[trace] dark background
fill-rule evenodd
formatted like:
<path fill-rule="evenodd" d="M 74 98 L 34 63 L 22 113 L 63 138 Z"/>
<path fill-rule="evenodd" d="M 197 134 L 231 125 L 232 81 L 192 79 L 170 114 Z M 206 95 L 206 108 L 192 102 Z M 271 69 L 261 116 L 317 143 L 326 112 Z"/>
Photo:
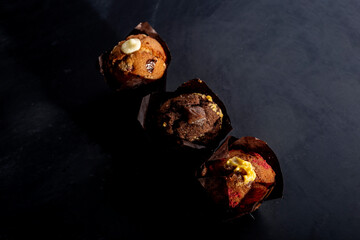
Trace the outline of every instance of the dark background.
<path fill-rule="evenodd" d="M 0 117 L 0 239 L 28 239 L 32 237 L 51 239 L 137 239 L 187 237 L 203 238 L 220 236 L 240 239 L 358 239 L 360 232 L 360 156 L 360 3 L 356 1 L 325 0 L 321 1 L 205 1 L 134 1 L 74 0 L 52 1 L 25 1 L 13 0 L 0 3 L 0 16 Z M 148 21 L 168 44 L 173 57 L 168 73 L 168 90 L 172 91 L 183 82 L 196 77 L 202 78 L 223 101 L 227 107 L 234 129 L 230 134 L 236 136 L 255 136 L 267 142 L 276 153 L 281 163 L 285 184 L 283 199 L 268 201 L 252 217 L 246 217 L 233 223 L 206 224 L 181 202 L 183 197 L 173 193 L 164 200 L 164 193 L 169 192 L 173 180 L 170 174 L 142 174 L 151 155 L 143 144 L 143 136 L 137 130 L 137 124 L 129 120 L 132 110 L 107 87 L 96 67 L 97 57 L 127 35 L 141 21 Z"/>

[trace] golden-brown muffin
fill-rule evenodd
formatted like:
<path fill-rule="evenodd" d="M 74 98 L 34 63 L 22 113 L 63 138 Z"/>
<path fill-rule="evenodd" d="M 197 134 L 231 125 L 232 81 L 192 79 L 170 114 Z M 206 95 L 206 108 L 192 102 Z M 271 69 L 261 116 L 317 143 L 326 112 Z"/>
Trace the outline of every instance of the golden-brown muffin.
<path fill-rule="evenodd" d="M 115 73 L 120 71 L 126 75 L 129 74 L 137 75 L 146 79 L 154 80 L 158 79 L 162 77 L 166 69 L 166 56 L 165 52 L 163 48 L 159 42 L 153 38 L 144 34 L 138 34 L 136 35 L 130 35 L 124 40 L 120 42 L 114 47 L 109 56 L 110 70 Z"/>

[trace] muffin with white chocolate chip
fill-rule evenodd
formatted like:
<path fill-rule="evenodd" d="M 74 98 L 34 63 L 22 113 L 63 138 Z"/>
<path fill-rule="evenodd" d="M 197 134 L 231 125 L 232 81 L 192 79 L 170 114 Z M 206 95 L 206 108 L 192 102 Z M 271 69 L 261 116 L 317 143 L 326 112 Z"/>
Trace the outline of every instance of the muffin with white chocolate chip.
<path fill-rule="evenodd" d="M 170 53 L 165 43 L 148 23 L 140 23 L 126 38 L 125 40 L 121 41 L 110 51 L 100 56 L 99 60 L 101 73 L 105 76 L 105 79 L 109 85 L 117 90 L 132 89 L 164 79 L 170 60 Z"/>
<path fill-rule="evenodd" d="M 117 75 L 119 70 L 124 75 L 133 74 L 150 80 L 154 80 L 158 79 L 162 77 L 165 71 L 166 67 L 166 55 L 163 48 L 158 41 L 144 34 L 139 34 L 135 35 L 130 35 L 124 40 L 120 42 L 114 47 L 109 56 L 111 65 L 110 71 Z"/>

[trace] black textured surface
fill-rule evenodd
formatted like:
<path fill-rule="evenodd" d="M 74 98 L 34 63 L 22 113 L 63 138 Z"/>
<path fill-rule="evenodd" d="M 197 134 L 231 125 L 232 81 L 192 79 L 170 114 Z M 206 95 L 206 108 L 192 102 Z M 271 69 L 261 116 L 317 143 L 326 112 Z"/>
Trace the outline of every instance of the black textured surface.
<path fill-rule="evenodd" d="M 231 1 L 106 1 L 98 0 L 24 1 L 14 0 L 0 3 L 0 67 L 1 71 L 0 92 L 0 239 L 148 239 L 152 237 L 171 239 L 175 236 L 214 237 L 218 236 L 247 239 L 357 239 L 360 234 L 360 192 L 359 158 L 360 126 L 360 4 L 356 1 L 255 1 L 251 0 Z M 227 107 L 234 129 L 231 134 L 237 136 L 255 136 L 266 141 L 276 153 L 281 164 L 285 184 L 283 200 L 266 201 L 255 215 L 231 224 L 202 225 L 186 206 L 187 198 L 173 193 L 164 196 L 173 180 L 169 174 L 142 174 L 150 162 L 133 160 L 147 158 L 149 149 L 138 150 L 134 144 L 141 145 L 139 132 L 130 135 L 128 129 L 137 129 L 138 125 L 131 121 L 133 113 L 128 101 L 114 95 L 105 84 L 96 67 L 97 57 L 120 40 L 141 21 L 148 21 L 168 44 L 172 54 L 172 62 L 168 72 L 168 89 L 173 90 L 183 82 L 196 77 L 203 79 L 219 96 Z"/>

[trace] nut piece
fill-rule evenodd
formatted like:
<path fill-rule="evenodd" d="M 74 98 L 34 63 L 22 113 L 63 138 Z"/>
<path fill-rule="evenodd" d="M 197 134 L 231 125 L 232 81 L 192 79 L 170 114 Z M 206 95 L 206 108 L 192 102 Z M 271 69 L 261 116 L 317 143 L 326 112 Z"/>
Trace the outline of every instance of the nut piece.
<path fill-rule="evenodd" d="M 124 42 L 121 46 L 121 51 L 126 54 L 130 54 L 139 50 L 141 46 L 141 41 L 139 39 L 135 38 L 132 38 Z"/>

